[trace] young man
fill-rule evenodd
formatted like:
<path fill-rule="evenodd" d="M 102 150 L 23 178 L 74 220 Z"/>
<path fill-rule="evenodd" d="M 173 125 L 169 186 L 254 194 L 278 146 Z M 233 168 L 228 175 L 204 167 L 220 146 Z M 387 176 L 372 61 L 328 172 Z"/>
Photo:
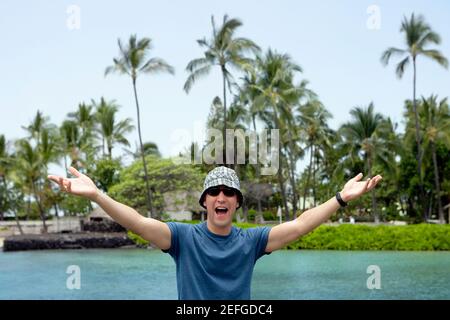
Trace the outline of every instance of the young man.
<path fill-rule="evenodd" d="M 179 299 L 250 299 L 250 287 L 254 265 L 260 257 L 282 248 L 291 242 L 308 233 L 330 218 L 341 206 L 345 206 L 348 201 L 355 199 L 374 188 L 383 177 L 379 176 L 361 182 L 362 173 L 349 180 L 335 197 L 316 207 L 306 211 L 293 221 L 286 222 L 271 228 L 265 227 L 242 229 L 232 226 L 233 215 L 243 202 L 239 180 L 234 170 L 224 167 L 218 167 L 209 172 L 205 180 L 203 191 L 199 200 L 200 205 L 207 210 L 207 222 L 195 225 L 173 222 L 166 223 L 150 218 L 146 218 L 133 209 L 112 199 L 98 190 L 90 178 L 71 167 L 70 171 L 75 177 L 70 179 L 49 174 L 49 179 L 57 183 L 63 191 L 76 195 L 85 197 L 95 202 L 117 222 L 126 228 L 136 233 L 173 257 L 176 264 L 178 295 Z"/>

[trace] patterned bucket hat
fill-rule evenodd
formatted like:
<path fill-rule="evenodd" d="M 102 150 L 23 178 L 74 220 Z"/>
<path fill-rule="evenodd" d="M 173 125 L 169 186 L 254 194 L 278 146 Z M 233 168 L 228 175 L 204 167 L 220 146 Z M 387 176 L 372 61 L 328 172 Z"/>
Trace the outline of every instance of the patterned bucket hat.
<path fill-rule="evenodd" d="M 203 203 L 205 198 L 206 192 L 209 188 L 222 185 L 235 189 L 237 194 L 238 198 L 239 205 L 237 209 L 240 208 L 243 202 L 243 196 L 240 190 L 240 184 L 238 176 L 234 170 L 223 166 L 219 166 L 221 167 L 217 167 L 209 172 L 205 179 L 204 184 L 203 190 L 199 200 L 199 204 L 206 209 Z"/>

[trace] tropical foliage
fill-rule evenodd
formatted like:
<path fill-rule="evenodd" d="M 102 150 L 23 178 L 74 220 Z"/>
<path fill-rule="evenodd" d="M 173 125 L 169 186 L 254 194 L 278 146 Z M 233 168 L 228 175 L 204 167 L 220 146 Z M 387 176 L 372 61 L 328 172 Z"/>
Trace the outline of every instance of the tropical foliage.
<path fill-rule="evenodd" d="M 243 190 L 248 199 L 237 214 L 241 220 L 254 219 L 258 221 L 277 219 L 278 207 L 282 210 L 284 220 L 293 219 L 307 209 L 331 198 L 346 180 L 363 171 L 368 177 L 380 174 L 384 175 L 383 185 L 367 197 L 362 197 L 340 212 L 335 219 L 353 216 L 362 221 L 405 220 L 411 222 L 426 222 L 432 219 L 444 224 L 446 218 L 444 208 L 450 201 L 450 118 L 447 93 L 416 97 L 416 79 L 417 57 L 424 56 L 447 68 L 447 58 L 436 49 L 427 46 L 440 44 L 440 37 L 421 17 L 414 14 L 403 20 L 400 30 L 406 41 L 405 49 L 389 48 L 382 54 L 382 62 L 388 64 L 394 55 L 403 56 L 395 70 L 400 78 L 409 64 L 413 67 L 413 100 L 405 98 L 405 103 L 396 107 L 404 110 L 404 129 L 399 129 L 398 123 L 380 113 L 374 103 L 365 100 L 352 107 L 347 121 L 334 130 L 327 125 L 333 115 L 303 76 L 302 67 L 288 54 L 272 49 L 263 50 L 251 40 L 237 35 L 243 21 L 225 16 L 219 27 L 212 17 L 212 36 L 197 41 L 204 51 L 204 56 L 190 61 L 187 65 L 188 76 L 183 90 L 189 92 L 198 79 L 208 74 L 214 66 L 221 69 L 222 97 L 211 96 L 210 112 L 206 120 L 207 127 L 223 131 L 229 129 L 258 133 L 266 129 L 278 129 L 280 146 L 277 152 L 279 167 L 274 175 L 261 174 L 270 164 L 249 163 L 251 140 L 245 139 L 245 163 L 237 162 L 239 156 L 235 151 L 229 159 L 241 178 Z M 46 231 L 46 220 L 63 215 L 84 215 L 92 209 L 91 202 L 60 193 L 46 178 L 51 166 L 73 166 L 92 177 L 100 189 L 116 199 L 137 209 L 144 215 L 161 218 L 165 210 L 164 193 L 183 190 L 193 193 L 200 191 L 205 173 L 215 165 L 203 163 L 188 165 L 176 164 L 175 159 L 164 158 L 154 141 L 156 137 L 142 137 L 137 82 L 138 76 L 160 72 L 173 73 L 175 69 L 161 58 L 149 57 L 153 41 L 149 38 L 138 38 L 132 34 L 126 44 L 118 40 L 119 54 L 105 73 L 114 72 L 131 77 L 137 120 L 127 117 L 119 118 L 119 103 L 113 99 L 102 97 L 89 103 L 81 102 L 58 124 L 52 122 L 49 116 L 38 110 L 29 124 L 23 126 L 23 138 L 12 140 L 0 133 L 0 219 L 15 219 L 19 227 L 22 219 L 40 218 Z M 193 151 L 203 151 L 210 141 L 198 141 L 185 147 L 190 159 L 194 159 Z M 131 152 L 128 137 L 136 128 L 140 144 Z M 363 229 L 367 233 L 366 244 L 383 229 Z M 428 239 L 432 229 L 422 226 L 416 231 Z M 419 248 L 435 248 L 430 240 Z M 325 237 L 329 229 L 320 229 L 320 237 Z M 332 244 L 338 249 L 349 245 Z M 300 162 L 306 163 L 305 168 L 300 169 Z M 396 237 L 395 231 L 388 238 Z M 302 246 L 309 247 L 308 240 Z"/>

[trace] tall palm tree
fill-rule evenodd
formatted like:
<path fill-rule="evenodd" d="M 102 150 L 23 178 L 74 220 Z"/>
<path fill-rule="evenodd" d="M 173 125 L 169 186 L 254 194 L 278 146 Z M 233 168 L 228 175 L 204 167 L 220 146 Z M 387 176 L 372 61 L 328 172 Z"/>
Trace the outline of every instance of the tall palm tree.
<path fill-rule="evenodd" d="M 3 133 L 0 137 L 0 175 L 2 186 L 4 190 L 0 197 L 0 206 L 4 208 L 10 208 L 13 213 L 14 213 L 16 224 L 20 233 L 20 234 L 24 234 L 18 218 L 17 210 L 14 205 L 11 205 L 11 200 L 9 196 L 8 184 L 7 177 L 14 162 L 12 156 L 8 153 L 7 142 Z M 3 212 L 0 212 L 0 220 L 3 220 Z M 6 204 L 5 206 L 2 206 L 2 202 Z"/>
<path fill-rule="evenodd" d="M 303 198 L 303 210 L 305 210 L 305 204 L 307 192 L 311 175 L 311 170 L 313 166 L 313 156 L 318 152 L 314 149 L 323 146 L 330 146 L 330 133 L 327 122 L 332 116 L 319 100 L 315 99 L 307 102 L 306 104 L 300 105 L 298 109 L 299 113 L 298 118 L 298 125 L 306 139 L 307 147 L 310 153 L 310 158 L 306 183 Z"/>
<path fill-rule="evenodd" d="M 174 75 L 174 68 L 162 59 L 157 57 L 148 58 L 149 53 L 152 48 L 152 40 L 148 38 L 137 39 L 136 35 L 132 35 L 129 39 L 127 47 L 123 45 L 120 39 L 118 39 L 119 53 L 119 57 L 113 59 L 114 64 L 106 68 L 105 72 L 105 76 L 110 73 L 116 72 L 130 76 L 132 81 L 133 89 L 135 100 L 137 115 L 138 132 L 142 158 L 143 162 L 145 180 L 147 192 L 146 195 L 147 203 L 147 207 L 150 216 L 155 216 L 155 214 L 152 203 L 152 193 L 150 188 L 146 161 L 141 131 L 140 110 L 136 86 L 137 78 L 140 74 L 152 74 L 160 72 L 167 72 Z"/>
<path fill-rule="evenodd" d="M 184 89 L 188 94 L 197 79 L 209 74 L 213 66 L 219 66 L 222 74 L 223 104 L 223 123 L 227 124 L 227 99 L 226 90 L 227 84 L 230 91 L 234 81 L 229 66 L 241 70 L 247 68 L 250 64 L 251 60 L 243 55 L 247 52 L 252 52 L 257 53 L 260 49 L 254 42 L 246 38 L 234 38 L 235 31 L 243 24 L 240 20 L 235 18 L 229 19 L 227 15 L 224 15 L 222 25 L 217 29 L 213 15 L 211 19 L 213 35 L 209 40 L 205 38 L 196 42 L 203 48 L 205 48 L 204 57 L 195 59 L 190 61 L 185 69 L 190 73 L 184 85 Z M 226 144 L 225 140 L 226 134 L 226 125 L 223 125 L 223 132 L 224 145 L 223 161 L 226 165 Z"/>
<path fill-rule="evenodd" d="M 258 95 L 255 100 L 256 105 L 264 105 L 266 112 L 259 114 L 267 117 L 264 120 L 269 128 L 276 128 L 280 130 L 281 143 L 291 141 L 286 134 L 292 127 L 288 124 L 293 124 L 292 103 L 292 99 L 301 95 L 304 89 L 304 85 L 294 86 L 293 79 L 296 72 L 302 72 L 301 67 L 294 62 L 288 54 L 279 54 L 269 49 L 264 57 L 257 56 L 256 62 L 258 73 L 256 84 L 251 86 L 254 90 L 258 91 Z M 284 183 L 283 170 L 283 166 L 289 167 L 289 163 L 280 147 L 279 150 L 279 158 L 280 168 L 277 173 L 277 176 L 283 203 L 285 219 L 289 221 L 289 212 L 287 202 L 287 197 Z M 287 171 L 289 177 L 291 174 L 289 168 Z M 294 165 L 294 161 L 291 161 L 291 165 Z"/>
<path fill-rule="evenodd" d="M 45 208 L 42 203 L 38 186 L 39 181 L 45 174 L 43 170 L 44 166 L 43 165 L 42 157 L 39 152 L 37 147 L 33 148 L 29 141 L 25 139 L 21 139 L 16 142 L 16 147 L 17 151 L 15 164 L 16 170 L 21 176 L 20 180 L 22 180 L 28 188 L 30 195 L 34 196 L 43 225 L 43 233 L 47 233 L 46 216 Z"/>
<path fill-rule="evenodd" d="M 418 107 L 421 133 L 423 134 L 423 146 L 424 152 L 430 152 L 431 154 L 434 170 L 436 200 L 438 205 L 438 215 L 440 223 L 445 223 L 444 213 L 441 200 L 441 191 L 438 166 L 436 152 L 436 143 L 440 142 L 450 148 L 450 113 L 447 98 L 445 98 L 438 102 L 438 99 L 436 95 L 432 95 L 428 98 L 422 97 Z M 407 117 L 411 119 L 412 117 L 411 103 L 407 103 L 408 111 Z M 411 140 L 412 133 L 409 129 L 406 134 L 407 139 Z"/>
<path fill-rule="evenodd" d="M 126 134 L 132 131 L 134 127 L 130 118 L 125 119 L 117 122 L 116 117 L 119 107 L 114 100 L 108 102 L 102 97 L 99 104 L 96 104 L 97 114 L 96 112 L 96 117 L 99 125 L 97 129 L 101 136 L 106 146 L 108 158 L 112 160 L 112 151 L 114 144 L 118 143 L 124 145 L 129 146 L 129 142 L 125 137 Z"/>
<path fill-rule="evenodd" d="M 4 191 L 0 193 L 0 221 L 4 219 L 4 213 L 2 208 L 5 208 L 8 203 L 7 194 L 8 194 L 6 178 L 6 174 L 11 160 L 7 151 L 7 146 L 5 137 L 2 133 L 0 136 L 0 179 L 1 179 L 0 183 L 2 184 L 0 187 L 4 189 Z"/>
<path fill-rule="evenodd" d="M 442 53 L 435 49 L 427 49 L 426 47 L 431 44 L 440 44 L 441 40 L 440 36 L 435 32 L 431 28 L 426 22 L 422 15 L 416 16 L 412 13 L 410 19 L 405 16 L 401 25 L 400 32 L 404 33 L 406 42 L 406 48 L 402 49 L 391 47 L 384 51 L 380 59 L 384 65 L 388 64 L 392 55 L 403 56 L 401 61 L 397 64 L 396 73 L 399 78 L 403 76 L 405 69 L 412 61 L 413 67 L 413 106 L 415 121 L 415 130 L 417 149 L 417 170 L 419 177 L 419 198 L 421 204 L 424 199 L 423 186 L 423 178 L 421 172 L 423 152 L 421 147 L 422 137 L 420 136 L 419 121 L 416 99 L 416 77 L 417 67 L 416 63 L 419 56 L 424 56 L 429 58 L 446 68 L 448 67 L 448 60 L 444 57 Z M 426 215 L 426 208 L 423 207 L 424 218 Z"/>
<path fill-rule="evenodd" d="M 388 135 L 386 131 L 387 122 L 380 113 L 375 113 L 373 102 L 367 108 L 359 107 L 353 108 L 350 112 L 352 120 L 346 123 L 339 129 L 344 139 L 343 145 L 346 146 L 349 156 L 354 159 L 359 159 L 362 154 L 369 176 L 372 177 L 372 169 L 375 162 L 385 165 L 391 161 L 391 143 L 386 138 Z M 380 220 L 377 209 L 375 195 L 372 190 L 372 213 L 377 224 Z"/>

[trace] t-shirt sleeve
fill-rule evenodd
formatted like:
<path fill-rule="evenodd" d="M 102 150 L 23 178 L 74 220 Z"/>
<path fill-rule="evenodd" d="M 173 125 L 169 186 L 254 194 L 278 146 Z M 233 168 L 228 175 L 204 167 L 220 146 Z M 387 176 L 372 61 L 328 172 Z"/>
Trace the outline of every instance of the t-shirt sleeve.
<path fill-rule="evenodd" d="M 269 227 L 257 227 L 255 228 L 251 228 L 251 232 L 253 233 L 253 237 L 255 242 L 255 262 L 261 257 L 266 254 L 270 254 L 271 253 L 265 251 L 268 241 L 270 229 Z"/>
<path fill-rule="evenodd" d="M 167 224 L 171 232 L 171 244 L 170 248 L 166 250 L 161 250 L 165 253 L 169 253 L 174 259 L 178 256 L 179 252 L 179 248 L 180 240 L 179 241 L 180 233 L 180 223 L 172 222 L 167 222 Z"/>

